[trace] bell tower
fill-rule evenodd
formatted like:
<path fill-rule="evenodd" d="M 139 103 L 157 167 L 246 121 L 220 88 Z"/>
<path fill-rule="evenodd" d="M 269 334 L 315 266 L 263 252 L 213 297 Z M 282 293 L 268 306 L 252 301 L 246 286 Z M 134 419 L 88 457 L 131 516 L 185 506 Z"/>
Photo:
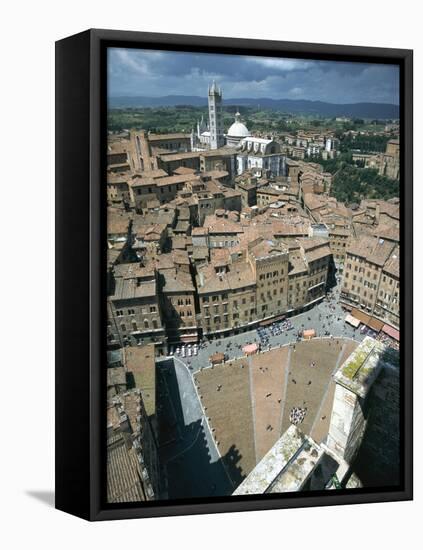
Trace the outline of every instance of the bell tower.
<path fill-rule="evenodd" d="M 215 149 L 222 147 L 225 143 L 223 131 L 222 108 L 222 94 L 221 89 L 217 87 L 217 86 L 214 80 L 208 91 L 209 124 L 210 134 L 210 148 Z"/>

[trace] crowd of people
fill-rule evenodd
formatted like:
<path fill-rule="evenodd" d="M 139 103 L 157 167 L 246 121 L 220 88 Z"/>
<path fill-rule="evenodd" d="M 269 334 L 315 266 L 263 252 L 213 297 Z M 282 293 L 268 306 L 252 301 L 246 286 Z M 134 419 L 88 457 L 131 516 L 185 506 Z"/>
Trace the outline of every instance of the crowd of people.
<path fill-rule="evenodd" d="M 293 425 L 297 425 L 302 423 L 305 417 L 307 412 L 307 408 L 295 407 L 293 407 L 290 412 L 290 421 Z"/>

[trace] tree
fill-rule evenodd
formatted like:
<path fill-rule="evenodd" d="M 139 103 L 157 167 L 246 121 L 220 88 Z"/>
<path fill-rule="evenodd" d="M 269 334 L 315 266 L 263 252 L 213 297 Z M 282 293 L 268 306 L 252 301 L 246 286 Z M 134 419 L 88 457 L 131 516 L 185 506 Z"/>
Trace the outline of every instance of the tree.
<path fill-rule="evenodd" d="M 378 174 L 378 170 L 367 168 L 361 168 L 353 165 L 345 164 L 339 170 L 334 177 L 331 189 L 331 193 L 340 201 L 349 203 L 352 202 L 360 202 L 362 198 L 381 199 L 386 200 L 398 196 L 399 192 L 399 182 Z"/>

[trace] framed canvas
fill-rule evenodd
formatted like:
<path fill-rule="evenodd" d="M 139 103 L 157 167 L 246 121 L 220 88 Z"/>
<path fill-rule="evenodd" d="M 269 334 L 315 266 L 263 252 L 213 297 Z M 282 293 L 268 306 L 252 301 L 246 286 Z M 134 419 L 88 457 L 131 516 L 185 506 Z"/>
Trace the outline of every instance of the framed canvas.
<path fill-rule="evenodd" d="M 412 54 L 407 50 L 97 30 L 90 30 L 56 42 L 56 508 L 89 520 L 98 520 L 406 500 L 412 499 Z"/>

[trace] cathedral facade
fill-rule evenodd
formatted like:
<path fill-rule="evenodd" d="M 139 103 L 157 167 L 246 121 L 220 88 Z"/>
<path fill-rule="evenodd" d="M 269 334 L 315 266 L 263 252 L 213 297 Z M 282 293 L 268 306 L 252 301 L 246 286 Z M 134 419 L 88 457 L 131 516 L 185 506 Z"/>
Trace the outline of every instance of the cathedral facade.
<path fill-rule="evenodd" d="M 224 149 L 228 148 L 236 150 L 236 173 L 241 174 L 247 170 L 253 171 L 256 175 L 279 176 L 286 176 L 285 156 L 281 152 L 281 145 L 273 139 L 266 139 L 253 136 L 241 119 L 240 112 L 236 112 L 234 121 L 225 135 L 223 127 L 222 94 L 221 88 L 213 81 L 208 90 L 208 123 L 205 123 L 203 116 L 197 123 L 196 131 L 192 130 L 191 137 L 191 148 L 198 151 Z"/>

